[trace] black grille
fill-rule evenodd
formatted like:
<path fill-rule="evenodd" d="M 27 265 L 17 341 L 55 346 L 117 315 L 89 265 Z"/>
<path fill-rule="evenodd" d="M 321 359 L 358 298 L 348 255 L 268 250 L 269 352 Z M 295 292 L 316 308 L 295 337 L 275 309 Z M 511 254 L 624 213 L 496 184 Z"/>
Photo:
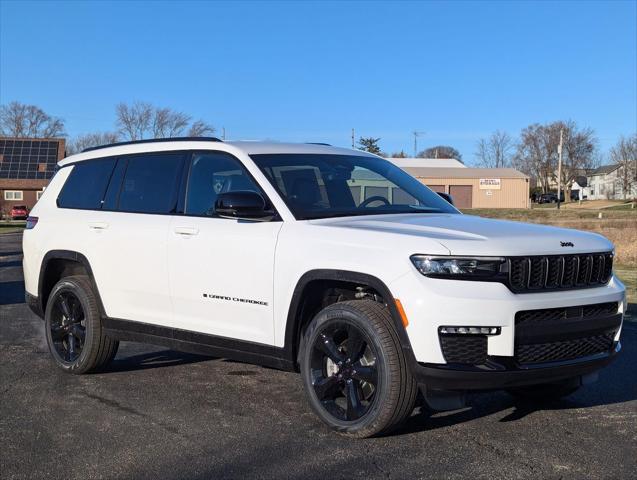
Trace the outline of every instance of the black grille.
<path fill-rule="evenodd" d="M 621 325 L 622 316 L 619 312 L 618 301 L 595 304 L 522 311 L 515 313 L 515 359 L 520 364 L 533 364 L 547 362 L 565 361 L 609 351 L 613 344 L 614 337 Z"/>
<path fill-rule="evenodd" d="M 548 256 L 514 257 L 508 259 L 509 276 L 508 281 L 510 289 L 517 293 L 548 290 L 583 288 L 606 284 L 610 279 L 612 272 L 613 253 L 602 253 L 600 254 L 591 254 Z"/>
<path fill-rule="evenodd" d="M 604 317 L 618 314 L 618 302 L 610 302 L 606 303 L 571 307 L 564 307 L 523 311 L 517 312 L 515 318 L 516 322 L 516 326 L 534 324 L 532 325 L 545 324 L 572 318 L 577 318 Z"/>
<path fill-rule="evenodd" d="M 485 363 L 487 359 L 487 337 L 482 335 L 439 335 L 442 351 L 446 362 L 451 363 L 458 363 L 476 365 L 480 365 Z"/>
<path fill-rule="evenodd" d="M 517 361 L 521 364 L 529 364 L 562 361 L 571 360 L 609 351 L 612 346 L 615 333 L 613 330 L 604 334 L 582 338 L 558 341 L 548 343 L 521 345 L 517 345 L 515 354 Z"/>

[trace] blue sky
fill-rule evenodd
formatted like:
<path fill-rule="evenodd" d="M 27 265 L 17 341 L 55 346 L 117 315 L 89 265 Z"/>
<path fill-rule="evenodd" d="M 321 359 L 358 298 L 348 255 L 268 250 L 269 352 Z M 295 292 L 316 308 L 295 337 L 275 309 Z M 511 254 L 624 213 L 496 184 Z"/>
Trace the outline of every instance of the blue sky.
<path fill-rule="evenodd" d="M 595 130 L 604 154 L 621 134 L 637 132 L 637 1 L 597 2 L 279 2 L 37 2 L 0 0 L 0 103 L 17 100 L 38 105 L 50 113 L 65 118 L 69 135 L 114 129 L 114 104 L 142 100 L 177 109 L 205 119 L 234 139 L 274 139 L 286 141 L 321 141 L 348 147 L 352 126 L 358 135 L 380 137 L 383 151 L 413 150 L 412 130 L 426 131 L 419 145 L 451 144 L 471 163 L 477 140 L 498 128 L 516 135 L 528 124 L 568 118 Z"/>

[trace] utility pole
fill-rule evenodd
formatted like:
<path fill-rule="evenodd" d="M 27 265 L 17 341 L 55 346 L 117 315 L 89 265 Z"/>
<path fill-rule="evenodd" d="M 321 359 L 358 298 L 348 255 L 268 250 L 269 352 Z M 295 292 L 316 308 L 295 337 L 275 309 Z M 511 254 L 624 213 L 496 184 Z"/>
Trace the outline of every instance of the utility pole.
<path fill-rule="evenodd" d="M 414 136 L 414 158 L 417 157 L 417 151 L 418 147 L 417 146 L 417 140 L 418 136 L 424 135 L 427 132 L 421 131 L 415 131 L 413 132 L 412 132 Z"/>
<path fill-rule="evenodd" d="M 225 127 L 222 127 L 222 140 L 226 141 L 226 132 Z"/>
<path fill-rule="evenodd" d="M 355 147 L 355 132 L 354 128 L 352 128 L 351 133 L 351 144 L 353 150 Z"/>
<path fill-rule="evenodd" d="M 558 148 L 558 178 L 557 201 L 557 209 L 560 210 L 561 188 L 561 178 L 562 160 L 563 138 L 563 129 L 560 129 L 560 142 Z"/>

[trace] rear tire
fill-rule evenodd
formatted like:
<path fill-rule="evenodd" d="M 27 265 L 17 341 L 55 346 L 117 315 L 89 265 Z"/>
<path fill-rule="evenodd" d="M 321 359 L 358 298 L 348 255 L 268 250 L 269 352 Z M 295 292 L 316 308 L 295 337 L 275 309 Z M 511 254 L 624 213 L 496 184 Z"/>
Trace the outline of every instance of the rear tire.
<path fill-rule="evenodd" d="M 47 343 L 52 357 L 57 366 L 68 373 L 79 374 L 88 373 L 102 369 L 112 361 L 116 354 L 119 342 L 104 334 L 96 296 L 89 278 L 83 275 L 64 277 L 53 288 L 48 299 L 45 312 L 45 331 Z"/>
<path fill-rule="evenodd" d="M 369 300 L 359 300 L 335 303 L 320 311 L 307 328 L 302 341 L 300 359 L 301 374 L 305 391 L 311 407 L 321 420 L 337 432 L 351 437 L 364 438 L 389 432 L 405 420 L 413 411 L 418 390 L 401 347 L 391 314 L 383 304 Z"/>
<path fill-rule="evenodd" d="M 547 401 L 556 400 L 571 395 L 580 388 L 579 377 L 575 379 L 570 379 L 557 383 L 533 385 L 511 388 L 506 390 L 509 394 L 517 398 L 536 401 Z"/>

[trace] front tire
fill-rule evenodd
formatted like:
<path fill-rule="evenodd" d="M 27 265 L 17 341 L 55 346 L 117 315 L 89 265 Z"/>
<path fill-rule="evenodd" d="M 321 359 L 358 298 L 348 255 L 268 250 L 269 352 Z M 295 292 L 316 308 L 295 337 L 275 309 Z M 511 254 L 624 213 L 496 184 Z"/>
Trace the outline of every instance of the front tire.
<path fill-rule="evenodd" d="M 102 328 L 100 315 L 95 294 L 90 281 L 86 276 L 79 275 L 62 278 L 53 288 L 48 299 L 45 312 L 45 325 L 46 339 L 52 357 L 57 366 L 68 373 L 81 374 L 103 369 L 114 358 L 118 348 L 119 342 L 105 335 Z"/>
<path fill-rule="evenodd" d="M 402 350 L 391 315 L 385 305 L 369 300 L 359 300 L 335 303 L 320 311 L 307 328 L 303 338 L 300 359 L 301 374 L 305 391 L 310 405 L 319 418 L 335 431 L 351 437 L 364 438 L 389 432 L 405 420 L 413 410 L 418 389 Z"/>

